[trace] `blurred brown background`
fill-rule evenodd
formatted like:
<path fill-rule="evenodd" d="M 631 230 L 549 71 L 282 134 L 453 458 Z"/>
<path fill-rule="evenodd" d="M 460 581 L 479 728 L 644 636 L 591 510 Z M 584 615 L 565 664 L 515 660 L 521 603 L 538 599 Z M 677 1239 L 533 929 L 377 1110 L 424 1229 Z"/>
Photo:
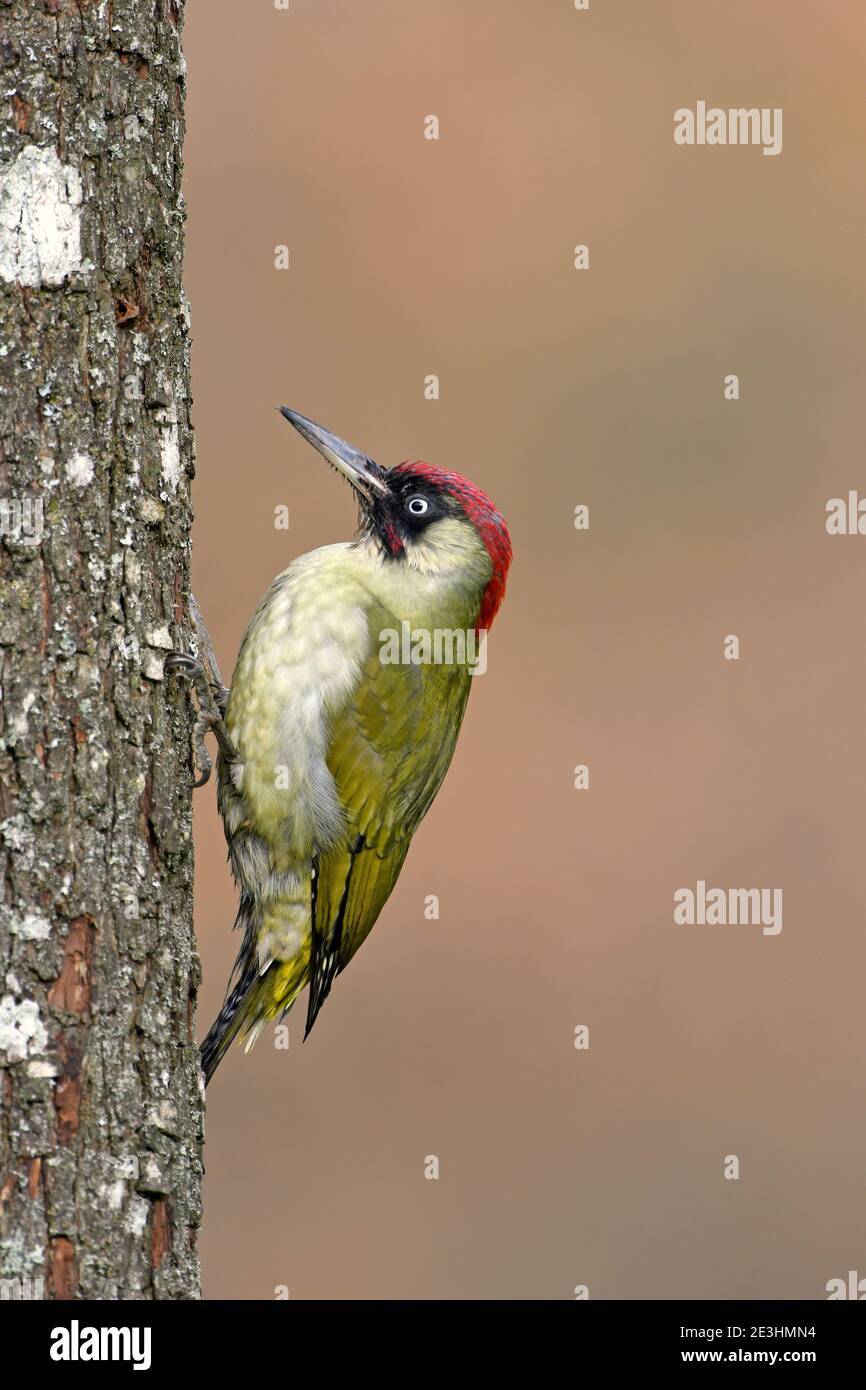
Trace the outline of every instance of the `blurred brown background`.
<path fill-rule="evenodd" d="M 861 607 L 866 539 L 826 535 L 825 502 L 866 484 L 863 467 L 864 16 L 860 2 L 602 0 L 578 14 L 569 0 L 291 0 L 291 11 L 233 0 L 193 0 L 188 9 L 187 288 L 192 300 L 197 451 L 195 584 L 227 676 L 259 595 L 296 554 L 351 534 L 355 511 L 347 489 L 273 411 L 285 401 L 389 463 L 418 456 L 465 472 L 491 493 L 510 523 L 516 562 L 453 766 L 381 920 L 301 1048 L 304 1002 L 291 1017 L 291 1051 L 276 1051 L 267 1033 L 249 1057 L 233 1048 L 209 1092 L 204 1263 L 209 1297 L 270 1298 L 284 1284 L 293 1298 L 570 1298 L 580 1282 L 597 1298 L 824 1298 L 827 1279 L 866 1269 L 864 1082 L 864 649 Z M 200 1033 L 217 1012 L 238 943 L 230 931 L 236 905 L 211 787 L 197 796 L 198 930 L 204 965 Z M 702 879 L 722 887 L 782 887 L 785 925 L 777 938 L 752 927 L 673 927 L 673 891 Z M 784 149 L 675 147 L 672 112 L 697 103 L 784 108 Z M 740 636 L 740 662 L 722 660 L 725 634 Z M 723 377 L 740 375 L 741 401 L 723 400 Z M 591 790 L 573 790 L 575 764 L 590 765 Z M 590 532 L 573 530 L 575 504 L 590 506 Z M 739 1155 L 741 1180 L 723 1180 L 724 1155 Z M 571 266 L 577 242 L 590 245 L 590 271 Z M 424 377 L 439 374 L 441 400 L 424 400 Z M 273 528 L 276 505 L 291 507 L 290 532 Z M 573 1049 L 576 1025 L 590 1026 L 590 1051 Z M 427 114 L 441 119 L 439 142 L 422 138 Z M 273 269 L 275 245 L 289 245 L 290 270 Z M 436 893 L 442 917 L 425 921 L 424 896 Z M 428 1154 L 440 1158 L 440 1180 L 424 1180 Z"/>

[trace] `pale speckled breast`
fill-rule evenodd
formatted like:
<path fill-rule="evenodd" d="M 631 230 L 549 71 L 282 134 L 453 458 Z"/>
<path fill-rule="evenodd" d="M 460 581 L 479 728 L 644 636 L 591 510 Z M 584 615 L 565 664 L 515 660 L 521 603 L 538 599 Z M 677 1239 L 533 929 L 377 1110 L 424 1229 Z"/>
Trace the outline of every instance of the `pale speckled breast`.
<path fill-rule="evenodd" d="M 297 559 L 273 584 L 246 631 L 232 682 L 226 717 L 228 731 L 244 762 L 238 787 L 259 833 L 283 851 L 289 845 L 298 857 L 310 854 L 314 846 L 333 842 L 343 821 L 326 758 L 329 718 L 347 702 L 370 647 L 370 636 L 364 609 L 365 594 L 345 562 L 347 546 L 327 547 Z"/>

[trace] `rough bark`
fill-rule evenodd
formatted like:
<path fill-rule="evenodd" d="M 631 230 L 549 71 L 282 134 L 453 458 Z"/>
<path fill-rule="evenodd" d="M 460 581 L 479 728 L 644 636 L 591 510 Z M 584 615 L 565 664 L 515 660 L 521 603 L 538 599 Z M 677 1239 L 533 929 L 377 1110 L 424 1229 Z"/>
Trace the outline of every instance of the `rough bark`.
<path fill-rule="evenodd" d="M 186 646 L 192 438 L 189 417 L 188 316 L 181 286 L 184 217 L 181 190 L 184 72 L 180 43 L 181 0 L 0 0 L 0 584 L 2 588 L 0 758 L 0 1296 L 71 1298 L 194 1298 L 200 1294 L 196 1234 L 200 1218 L 201 1090 L 193 1030 L 198 963 L 193 935 L 189 702 L 184 691 L 162 676 L 166 651 Z"/>

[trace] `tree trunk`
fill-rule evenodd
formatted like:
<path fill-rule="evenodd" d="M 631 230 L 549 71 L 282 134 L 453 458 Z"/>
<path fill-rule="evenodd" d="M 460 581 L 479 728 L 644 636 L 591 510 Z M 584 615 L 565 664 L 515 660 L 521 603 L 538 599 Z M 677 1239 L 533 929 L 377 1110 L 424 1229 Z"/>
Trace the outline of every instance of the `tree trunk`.
<path fill-rule="evenodd" d="M 189 700 L 182 688 L 162 676 L 167 650 L 188 647 L 188 562 L 193 444 L 189 419 L 188 316 L 181 286 L 184 214 L 181 193 L 184 69 L 179 33 L 184 0 L 0 0 L 0 582 L 2 586 L 0 766 L 0 1296 L 109 1299 L 198 1297 L 202 1102 L 193 1029 L 198 965 L 193 933 Z"/>

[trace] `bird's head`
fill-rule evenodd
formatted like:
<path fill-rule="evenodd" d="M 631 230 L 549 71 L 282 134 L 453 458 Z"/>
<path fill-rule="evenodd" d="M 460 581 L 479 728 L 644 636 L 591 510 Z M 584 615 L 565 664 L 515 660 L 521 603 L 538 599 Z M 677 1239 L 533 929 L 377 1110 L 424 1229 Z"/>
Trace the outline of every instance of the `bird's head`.
<path fill-rule="evenodd" d="M 504 596 L 505 584 L 512 553 L 509 534 L 504 520 L 485 493 L 461 475 L 423 462 L 404 462 L 386 470 L 345 441 L 287 407 L 280 407 L 281 413 L 351 485 L 359 501 L 362 535 L 378 550 L 385 562 L 404 564 L 434 575 L 461 575 L 476 581 L 480 593 L 479 628 L 489 628 Z"/>

